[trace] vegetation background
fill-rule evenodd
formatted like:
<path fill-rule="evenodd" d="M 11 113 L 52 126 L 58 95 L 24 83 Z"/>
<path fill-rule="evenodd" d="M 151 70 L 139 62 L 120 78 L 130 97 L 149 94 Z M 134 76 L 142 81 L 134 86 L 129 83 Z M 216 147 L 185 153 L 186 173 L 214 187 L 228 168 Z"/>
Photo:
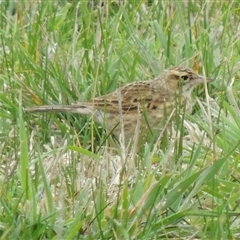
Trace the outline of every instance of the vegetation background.
<path fill-rule="evenodd" d="M 0 139 L 0 172 L 0 239 L 7 239 L 220 239 L 240 239 L 240 198 L 240 153 L 240 111 L 239 107 L 240 11 L 239 1 L 113 1 L 10 1 L 0 1 Z M 193 114 L 176 123 L 174 132 L 170 140 L 161 132 L 157 141 L 146 143 L 139 153 L 134 147 L 126 147 L 123 143 L 113 147 L 109 136 L 89 118 L 77 115 L 57 114 L 26 114 L 23 108 L 45 104 L 69 104 L 111 92 L 121 85 L 138 79 L 143 80 L 156 76 L 168 67 L 177 65 L 187 66 L 202 74 L 215 79 L 213 84 L 199 87 L 194 93 L 197 102 Z"/>

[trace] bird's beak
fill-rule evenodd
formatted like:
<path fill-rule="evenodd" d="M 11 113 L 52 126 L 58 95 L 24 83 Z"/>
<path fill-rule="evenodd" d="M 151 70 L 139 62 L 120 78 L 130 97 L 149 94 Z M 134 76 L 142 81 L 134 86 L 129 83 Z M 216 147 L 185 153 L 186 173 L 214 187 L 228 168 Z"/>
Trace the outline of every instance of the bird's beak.
<path fill-rule="evenodd" d="M 215 80 L 210 78 L 209 78 L 205 78 L 206 80 L 206 82 L 211 82 Z"/>
<path fill-rule="evenodd" d="M 214 81 L 214 79 L 204 77 L 204 76 L 199 75 L 199 78 L 197 78 L 193 81 L 194 85 L 197 85 L 205 82 L 208 83 Z"/>

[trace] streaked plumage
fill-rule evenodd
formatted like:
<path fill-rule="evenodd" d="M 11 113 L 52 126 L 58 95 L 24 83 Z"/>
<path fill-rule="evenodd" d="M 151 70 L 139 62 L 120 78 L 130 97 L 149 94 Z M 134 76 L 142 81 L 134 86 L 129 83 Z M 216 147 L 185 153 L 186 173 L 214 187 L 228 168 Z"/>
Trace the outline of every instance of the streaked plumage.
<path fill-rule="evenodd" d="M 141 132 L 146 132 L 149 126 L 150 126 L 152 130 L 159 129 L 162 120 L 165 114 L 169 115 L 177 103 L 181 107 L 186 104 L 186 111 L 191 112 L 193 103 L 191 93 L 195 86 L 206 81 L 208 82 L 212 80 L 195 73 L 192 69 L 181 67 L 174 67 L 168 69 L 154 79 L 147 81 L 138 81 L 130 83 L 109 94 L 97 97 L 91 100 L 71 105 L 62 105 L 42 106 L 26 109 L 26 111 L 33 112 L 61 112 L 76 113 L 93 116 L 94 121 L 100 123 L 108 132 L 112 132 L 117 138 L 122 131 L 121 126 L 124 126 L 124 134 L 126 138 L 130 138 L 134 134 L 137 124 L 140 123 L 140 128 Z"/>

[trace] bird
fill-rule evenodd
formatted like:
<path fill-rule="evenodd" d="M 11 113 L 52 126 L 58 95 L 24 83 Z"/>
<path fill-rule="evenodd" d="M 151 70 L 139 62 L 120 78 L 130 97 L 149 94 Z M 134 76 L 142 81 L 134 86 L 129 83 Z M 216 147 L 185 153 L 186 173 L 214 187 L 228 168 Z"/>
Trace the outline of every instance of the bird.
<path fill-rule="evenodd" d="M 108 94 L 96 97 L 91 100 L 81 102 L 70 105 L 51 105 L 39 106 L 25 109 L 26 112 L 59 112 L 74 113 L 91 116 L 95 122 L 99 123 L 109 133 L 118 138 L 122 133 L 126 139 L 132 138 L 138 125 L 139 132 L 145 134 L 150 131 L 159 131 L 161 128 L 161 122 L 175 110 L 177 106 L 189 113 L 191 113 L 194 103 L 192 92 L 196 86 L 205 82 L 207 83 L 213 81 L 212 79 L 200 75 L 190 68 L 178 66 L 169 68 L 153 79 L 142 81 L 134 81 L 123 86 Z"/>

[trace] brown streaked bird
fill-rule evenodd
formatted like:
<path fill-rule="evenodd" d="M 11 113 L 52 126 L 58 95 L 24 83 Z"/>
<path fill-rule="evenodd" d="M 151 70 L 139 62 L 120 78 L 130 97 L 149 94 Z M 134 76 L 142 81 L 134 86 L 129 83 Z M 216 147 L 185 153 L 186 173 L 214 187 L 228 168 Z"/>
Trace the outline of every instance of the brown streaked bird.
<path fill-rule="evenodd" d="M 92 116 L 94 121 L 100 124 L 109 132 L 110 132 L 118 138 L 123 129 L 125 138 L 129 139 L 133 136 L 137 125 L 140 123 L 139 129 L 143 133 L 149 130 L 149 126 L 153 130 L 159 130 L 163 118 L 169 115 L 176 106 L 176 103 L 180 104 L 179 106 L 184 108 L 187 112 L 191 112 L 192 107 L 194 104 L 191 94 L 194 88 L 201 83 L 213 81 L 211 79 L 203 77 L 192 70 L 184 67 L 173 67 L 164 71 L 164 72 L 154 79 L 146 81 L 136 81 L 119 88 L 113 92 L 106 95 L 100 96 L 88 101 L 79 102 L 79 103 L 71 105 L 56 105 L 42 106 L 24 109 L 29 112 L 60 112 L 75 113 Z"/>

